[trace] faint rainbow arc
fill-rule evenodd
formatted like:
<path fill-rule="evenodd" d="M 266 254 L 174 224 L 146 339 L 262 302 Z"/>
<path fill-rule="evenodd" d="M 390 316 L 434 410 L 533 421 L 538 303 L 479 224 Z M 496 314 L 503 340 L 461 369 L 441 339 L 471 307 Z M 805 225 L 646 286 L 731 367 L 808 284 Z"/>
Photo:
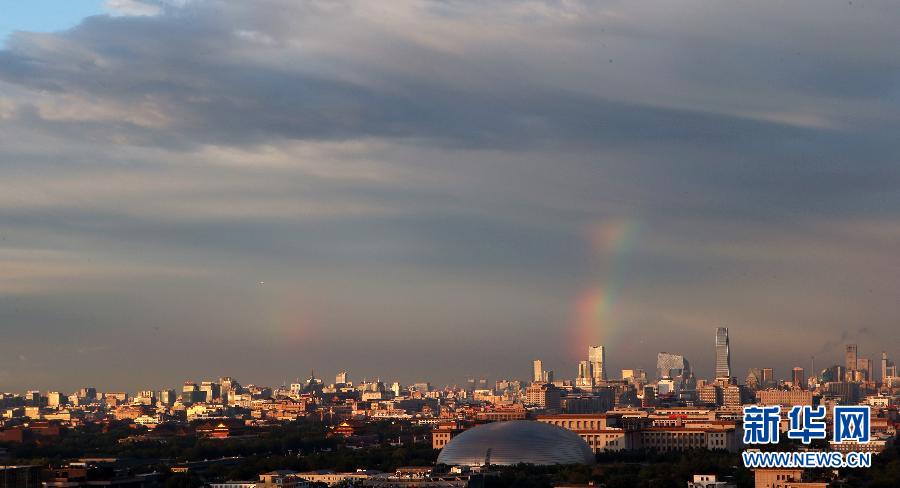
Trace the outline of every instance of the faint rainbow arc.
<path fill-rule="evenodd" d="M 608 346 L 615 342 L 622 325 L 614 320 L 615 307 L 626 275 L 628 258 L 633 250 L 640 228 L 639 222 L 634 219 L 623 219 L 588 227 L 587 233 L 591 248 L 592 257 L 599 259 L 604 263 L 604 275 L 596 282 L 592 283 L 580 291 L 575 304 L 575 337 L 573 354 L 579 358 L 586 358 L 587 346 L 600 344 Z"/>

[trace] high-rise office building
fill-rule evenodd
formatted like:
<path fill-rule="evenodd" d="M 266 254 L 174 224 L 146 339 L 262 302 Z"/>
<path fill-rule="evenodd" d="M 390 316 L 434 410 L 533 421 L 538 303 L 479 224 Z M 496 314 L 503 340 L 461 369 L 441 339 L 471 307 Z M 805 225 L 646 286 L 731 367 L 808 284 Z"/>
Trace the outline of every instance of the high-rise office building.
<path fill-rule="evenodd" d="M 533 406 L 552 411 L 559 411 L 560 407 L 560 390 L 553 385 L 549 384 L 542 384 L 529 386 L 525 391 L 524 404 Z"/>
<path fill-rule="evenodd" d="M 763 368 L 761 372 L 761 381 L 762 387 L 767 388 L 771 387 L 775 385 L 774 372 L 773 368 Z"/>
<path fill-rule="evenodd" d="M 881 381 L 884 385 L 886 378 L 892 378 L 897 376 L 897 367 L 894 362 L 889 360 L 886 353 L 887 352 L 883 352 L 881 362 Z"/>
<path fill-rule="evenodd" d="M 758 389 L 763 385 L 761 371 L 757 368 L 750 368 L 746 377 L 745 382 L 746 387 L 752 390 Z"/>
<path fill-rule="evenodd" d="M 339 385 L 347 384 L 348 382 L 348 373 L 346 370 L 342 370 L 337 374 L 335 379 L 335 383 Z"/>
<path fill-rule="evenodd" d="M 736 385 L 730 385 L 722 388 L 723 401 L 723 405 L 729 407 L 738 407 L 750 401 L 748 390 L 743 387 Z"/>
<path fill-rule="evenodd" d="M 834 365 L 826 369 L 827 375 L 827 379 L 825 379 L 825 382 L 840 382 L 845 381 L 847 370 L 841 365 Z"/>
<path fill-rule="evenodd" d="M 686 378 L 690 372 L 689 362 L 681 355 L 665 352 L 659 352 L 657 362 L 657 378 Z"/>
<path fill-rule="evenodd" d="M 590 362 L 585 360 L 586 361 L 580 361 L 578 365 L 578 374 L 576 380 L 576 386 L 581 387 L 589 387 L 593 386 L 593 381 Z"/>
<path fill-rule="evenodd" d="M 603 345 L 596 345 L 592 346 L 589 346 L 588 357 L 588 361 L 590 362 L 594 383 L 597 384 L 607 379 L 607 376 L 605 366 L 605 349 Z"/>
<path fill-rule="evenodd" d="M 621 369 L 621 379 L 627 381 L 638 384 L 642 384 L 647 382 L 647 377 L 646 372 L 642 369 Z"/>
<path fill-rule="evenodd" d="M 132 403 L 146 405 L 151 406 L 156 405 L 157 401 L 157 395 L 155 391 L 151 390 L 141 390 L 132 398 Z"/>
<path fill-rule="evenodd" d="M 221 396 L 221 384 L 211 381 L 202 381 L 199 391 L 201 392 L 204 399 L 203 401 L 210 402 L 218 401 Z"/>
<path fill-rule="evenodd" d="M 542 362 L 539 358 L 533 361 L 533 381 L 538 382 L 543 381 L 544 376 Z"/>
<path fill-rule="evenodd" d="M 181 399 L 183 404 L 188 405 L 204 401 L 205 395 L 199 389 L 195 382 L 186 381 L 183 386 Z"/>
<path fill-rule="evenodd" d="M 590 363 L 587 361 L 580 361 L 578 365 L 578 373 L 577 377 L 580 379 L 591 377 L 590 368 Z"/>
<path fill-rule="evenodd" d="M 242 386 L 234 379 L 228 376 L 220 378 L 220 395 L 224 404 L 230 404 L 236 395 L 242 393 Z"/>
<path fill-rule="evenodd" d="M 721 386 L 717 385 L 705 385 L 697 389 L 698 399 L 701 404 L 720 406 L 723 404 L 723 391 Z"/>
<path fill-rule="evenodd" d="M 57 391 L 52 391 L 47 393 L 47 405 L 50 407 L 59 407 L 65 405 L 66 397 L 61 393 Z"/>
<path fill-rule="evenodd" d="M 805 373 L 804 368 L 800 367 L 794 367 L 792 370 L 792 383 L 795 388 L 805 389 Z"/>
<path fill-rule="evenodd" d="M 858 351 L 857 344 L 850 344 L 846 345 L 845 358 L 846 371 L 855 371 L 857 367 Z"/>
<path fill-rule="evenodd" d="M 857 358 L 857 371 L 861 373 L 864 380 L 867 381 L 874 381 L 874 364 L 872 360 L 867 358 Z"/>
<path fill-rule="evenodd" d="M 97 392 L 95 388 L 91 387 L 86 387 L 80 389 L 77 393 L 78 398 L 87 401 L 84 403 L 91 403 L 97 399 Z"/>
<path fill-rule="evenodd" d="M 720 327 L 716 329 L 715 345 L 716 355 L 716 371 L 715 369 L 716 378 L 731 378 L 730 350 L 728 329 L 724 327 Z"/>
<path fill-rule="evenodd" d="M 31 390 L 26 393 L 24 399 L 26 406 L 35 407 L 40 407 L 42 402 L 41 399 L 41 395 L 39 391 L 35 390 Z"/>
<path fill-rule="evenodd" d="M 173 389 L 166 389 L 161 391 L 160 390 L 159 398 L 159 402 L 163 405 L 168 406 L 172 406 L 175 402 L 177 398 L 177 392 Z"/>

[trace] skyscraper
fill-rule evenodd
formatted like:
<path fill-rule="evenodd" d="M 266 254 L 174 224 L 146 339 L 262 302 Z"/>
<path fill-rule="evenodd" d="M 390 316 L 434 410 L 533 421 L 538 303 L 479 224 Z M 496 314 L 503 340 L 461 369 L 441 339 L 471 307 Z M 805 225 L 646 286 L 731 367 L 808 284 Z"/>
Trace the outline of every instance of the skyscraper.
<path fill-rule="evenodd" d="M 805 370 L 801 367 L 794 367 L 792 371 L 792 383 L 795 388 L 805 389 Z"/>
<path fill-rule="evenodd" d="M 885 379 L 888 375 L 887 374 L 888 361 L 887 354 L 884 350 L 882 353 L 881 364 L 881 381 L 883 384 Z"/>
<path fill-rule="evenodd" d="M 759 389 L 763 385 L 761 371 L 757 368 L 749 368 L 745 383 L 747 387 L 753 390 Z"/>
<path fill-rule="evenodd" d="M 578 365 L 578 378 L 581 379 L 585 378 L 590 377 L 590 363 L 587 361 L 580 361 Z"/>
<path fill-rule="evenodd" d="M 176 390 L 172 389 L 168 389 L 160 391 L 159 400 L 162 404 L 166 406 L 170 406 L 174 404 L 177 398 Z"/>
<path fill-rule="evenodd" d="M 858 360 L 857 345 L 855 344 L 849 344 L 846 346 L 845 359 L 846 359 L 845 363 L 847 371 L 855 371 L 857 367 L 857 358 Z"/>
<path fill-rule="evenodd" d="M 221 393 L 221 385 L 218 383 L 210 381 L 203 381 L 200 387 L 200 391 L 204 393 L 204 398 L 206 402 L 212 402 L 220 399 Z"/>
<path fill-rule="evenodd" d="M 182 401 L 185 405 L 189 405 L 203 401 L 203 393 L 201 393 L 198 387 L 194 382 L 190 381 L 186 381 L 183 386 L 182 393 Z"/>
<path fill-rule="evenodd" d="M 593 385 L 593 381 L 591 371 L 591 363 L 588 361 L 580 361 L 578 365 L 578 375 L 576 379 L 576 386 L 583 387 L 589 387 Z"/>
<path fill-rule="evenodd" d="M 658 378 L 678 378 L 680 379 L 685 378 L 689 375 L 690 371 L 689 363 L 683 356 L 666 352 L 658 352 L 657 368 Z"/>
<path fill-rule="evenodd" d="M 762 376 L 761 380 L 763 388 L 768 388 L 774 386 L 775 382 L 774 375 L 774 370 L 771 368 L 762 368 Z"/>
<path fill-rule="evenodd" d="M 874 381 L 874 367 L 872 359 L 862 358 L 857 358 L 857 371 L 863 373 L 863 378 L 867 381 Z"/>
<path fill-rule="evenodd" d="M 716 378 L 731 378 L 730 352 L 730 347 L 729 342 L 728 329 L 724 327 L 719 327 L 716 331 L 715 345 L 716 351 Z"/>
<path fill-rule="evenodd" d="M 235 396 L 242 393 L 242 388 L 238 381 L 231 377 L 226 376 L 220 378 L 221 389 L 220 393 L 224 404 L 228 404 L 232 402 Z"/>
<path fill-rule="evenodd" d="M 597 345 L 595 346 L 589 346 L 588 357 L 591 367 L 594 383 L 596 384 L 606 380 L 607 378 L 605 367 L 605 348 L 601 345 Z"/>
<path fill-rule="evenodd" d="M 533 381 L 538 382 L 543 381 L 543 368 L 541 359 L 537 359 L 533 361 Z"/>

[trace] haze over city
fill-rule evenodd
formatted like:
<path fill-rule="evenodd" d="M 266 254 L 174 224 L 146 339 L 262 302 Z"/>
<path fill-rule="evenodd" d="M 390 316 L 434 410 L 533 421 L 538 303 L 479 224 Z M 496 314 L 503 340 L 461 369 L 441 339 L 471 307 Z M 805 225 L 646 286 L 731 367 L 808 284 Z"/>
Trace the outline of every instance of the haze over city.
<path fill-rule="evenodd" d="M 248 383 L 279 385 L 315 371 L 325 378 L 347 368 L 357 378 L 460 384 L 468 375 L 527 379 L 535 357 L 561 377 L 573 378 L 589 344 L 604 344 L 610 372 L 630 367 L 654 371 L 658 351 L 683 353 L 701 376 L 713 377 L 715 327 L 729 327 L 734 376 L 767 366 L 786 378 L 794 366 L 843 364 L 844 344 L 858 343 L 861 358 L 900 353 L 900 169 L 899 11 L 887 2 L 792 2 L 788 3 L 509 1 L 455 2 L 356 2 L 115 0 L 73 3 L 45 13 L 4 2 L 0 46 L 0 391 L 157 388 L 230 374 Z"/>

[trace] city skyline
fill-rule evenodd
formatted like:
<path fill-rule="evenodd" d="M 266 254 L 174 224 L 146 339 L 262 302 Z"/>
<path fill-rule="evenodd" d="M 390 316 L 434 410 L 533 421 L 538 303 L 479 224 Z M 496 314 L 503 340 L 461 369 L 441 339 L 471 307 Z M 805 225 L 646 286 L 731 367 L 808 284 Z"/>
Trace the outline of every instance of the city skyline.
<path fill-rule="evenodd" d="M 247 371 L 247 378 L 260 378 L 250 383 L 276 385 L 307 377 L 309 370 L 334 372 L 371 370 L 371 374 L 365 374 L 365 379 L 401 380 L 409 384 L 426 380 L 447 385 L 464 384 L 467 377 L 489 377 L 493 379 L 532 379 L 534 367 L 525 374 L 520 363 L 508 368 L 474 370 L 470 367 L 455 369 L 447 374 L 424 376 L 407 373 L 408 367 L 401 362 L 393 363 L 375 368 L 367 368 L 364 362 L 335 358 L 322 364 L 304 364 L 294 369 L 294 376 L 286 374 L 287 368 L 273 374 L 254 375 L 252 367 L 241 367 Z M 660 352 L 682 355 L 690 364 L 691 371 L 700 371 L 698 377 L 715 379 L 718 354 L 718 342 L 708 345 L 704 354 L 701 337 L 692 337 L 683 342 L 701 353 L 695 356 L 688 355 L 673 347 L 656 351 L 648 349 L 645 354 L 626 360 L 613 354 L 609 367 L 604 372 L 608 379 L 618 379 L 623 369 L 642 369 L 650 374 L 656 371 L 656 355 Z M 849 361 L 849 349 L 853 348 L 855 362 L 864 359 L 872 362 L 871 366 L 880 377 L 884 353 L 888 359 L 895 356 L 889 351 L 861 348 L 857 343 L 836 345 L 833 352 L 815 356 L 816 374 L 826 368 L 836 365 L 846 368 Z M 804 351 L 795 351 L 797 357 L 778 364 L 757 362 L 751 358 L 742 357 L 737 367 L 732 366 L 731 373 L 742 384 L 750 368 L 775 370 L 776 379 L 790 380 L 793 367 L 802 367 L 808 376 L 811 355 L 804 355 Z M 585 345 L 583 359 L 576 357 L 570 358 L 565 353 L 559 357 L 537 351 L 531 356 L 537 356 L 543 370 L 554 375 L 556 379 L 578 379 L 579 362 L 591 363 L 587 360 L 590 345 Z M 78 376 L 68 380 L 38 384 L 23 375 L 16 383 L 0 380 L 0 391 L 25 391 L 37 386 L 41 391 L 76 390 L 86 385 Z M 130 381 L 97 382 L 111 384 L 110 390 L 137 390 L 145 386 L 157 388 L 182 384 L 184 369 L 175 364 L 174 373 L 166 376 L 151 374 L 140 385 Z M 222 375 L 243 376 L 242 372 L 226 367 L 217 372 L 207 367 L 193 379 L 217 378 Z M 147 370 L 158 371 L 160 365 L 151 365 Z M 604 360 L 608 348 L 602 344 Z M 141 373 L 129 373 L 133 377 L 141 377 Z M 729 363 L 731 354 L 731 341 L 729 337 Z M 359 365 L 351 368 L 348 364 Z"/>
<path fill-rule="evenodd" d="M 655 369 L 633 366 L 618 368 L 610 374 L 605 368 L 602 382 L 595 376 L 591 360 L 578 361 L 574 372 L 555 373 L 541 358 L 531 361 L 532 367 L 528 374 L 523 375 L 482 372 L 476 375 L 470 374 L 459 376 L 444 383 L 425 376 L 391 377 L 358 370 L 356 378 L 347 368 L 335 370 L 335 383 L 351 382 L 357 384 L 368 382 L 382 382 L 386 384 L 396 380 L 408 386 L 425 381 L 436 387 L 464 387 L 476 378 L 488 380 L 487 385 L 492 389 L 494 381 L 505 381 L 509 380 L 543 382 L 563 381 L 575 386 L 589 387 L 609 380 L 613 381 L 620 380 L 625 373 L 641 370 L 650 376 Z M 199 381 L 207 382 L 214 379 L 241 377 L 237 371 L 223 373 L 184 377 L 170 384 L 156 383 L 103 388 L 101 385 L 83 381 L 74 383 L 67 389 L 54 386 L 42 386 L 31 384 L 17 390 L 21 391 L 62 392 L 80 390 L 88 386 L 92 388 L 99 387 L 97 391 L 140 391 L 148 388 L 159 391 L 182 385 L 194 384 Z M 799 364 L 780 372 L 776 367 L 756 365 L 748 368 L 746 375 L 757 375 L 756 380 L 766 384 L 777 381 L 785 381 L 796 386 L 800 377 L 801 388 L 805 388 L 805 380 L 835 366 L 842 371 L 854 371 L 858 368 L 847 369 L 840 361 L 832 363 L 825 362 L 813 371 Z M 720 340 L 722 327 L 716 329 L 714 368 L 709 374 L 697 374 L 696 368 L 688 357 L 669 351 L 661 351 L 657 354 L 656 375 L 660 378 L 669 378 L 658 370 L 662 361 L 671 366 L 676 357 L 689 367 L 684 379 L 689 375 L 712 382 L 726 378 L 719 374 Z M 848 365 L 851 348 L 858 365 L 865 360 L 869 380 L 882 380 L 889 367 L 892 375 L 896 373 L 892 356 L 886 350 L 877 354 L 878 362 L 871 358 L 858 357 L 858 344 L 846 344 L 844 350 Z M 294 383 L 301 383 L 311 378 L 328 377 L 330 373 L 311 368 L 308 375 L 300 374 L 289 377 L 283 376 L 280 382 L 252 381 L 246 383 L 259 386 L 286 387 Z M 587 358 L 599 349 L 605 361 L 605 347 L 601 345 L 589 345 Z M 746 379 L 743 375 L 732 370 L 732 378 L 743 385 Z M 589 383 L 579 383 L 583 373 L 588 373 Z M 767 379 L 767 370 L 773 376 Z"/>
<path fill-rule="evenodd" d="M 842 347 L 853 342 L 878 371 L 880 351 L 900 351 L 900 271 L 900 171 L 892 156 L 900 151 L 896 79 L 899 9 L 807 1 L 740 5 L 652 2 L 341 2 L 327 8 L 317 2 L 177 0 L 78 1 L 54 9 L 46 2 L 13 2 L 0 31 L 0 390 L 77 387 L 86 378 L 110 388 L 175 384 L 188 372 L 199 377 L 231 374 L 260 383 L 278 383 L 287 375 L 346 369 L 412 382 L 422 375 L 442 384 L 481 374 L 526 378 L 528 362 L 539 356 L 556 377 L 574 377 L 589 345 L 604 344 L 608 378 L 629 367 L 654 372 L 657 352 L 670 350 L 687 358 L 699 374 L 709 375 L 716 363 L 710 331 L 721 326 L 729 329 L 732 375 L 742 380 L 748 368 L 772 367 L 782 377 L 796 366 L 845 364 Z"/>

